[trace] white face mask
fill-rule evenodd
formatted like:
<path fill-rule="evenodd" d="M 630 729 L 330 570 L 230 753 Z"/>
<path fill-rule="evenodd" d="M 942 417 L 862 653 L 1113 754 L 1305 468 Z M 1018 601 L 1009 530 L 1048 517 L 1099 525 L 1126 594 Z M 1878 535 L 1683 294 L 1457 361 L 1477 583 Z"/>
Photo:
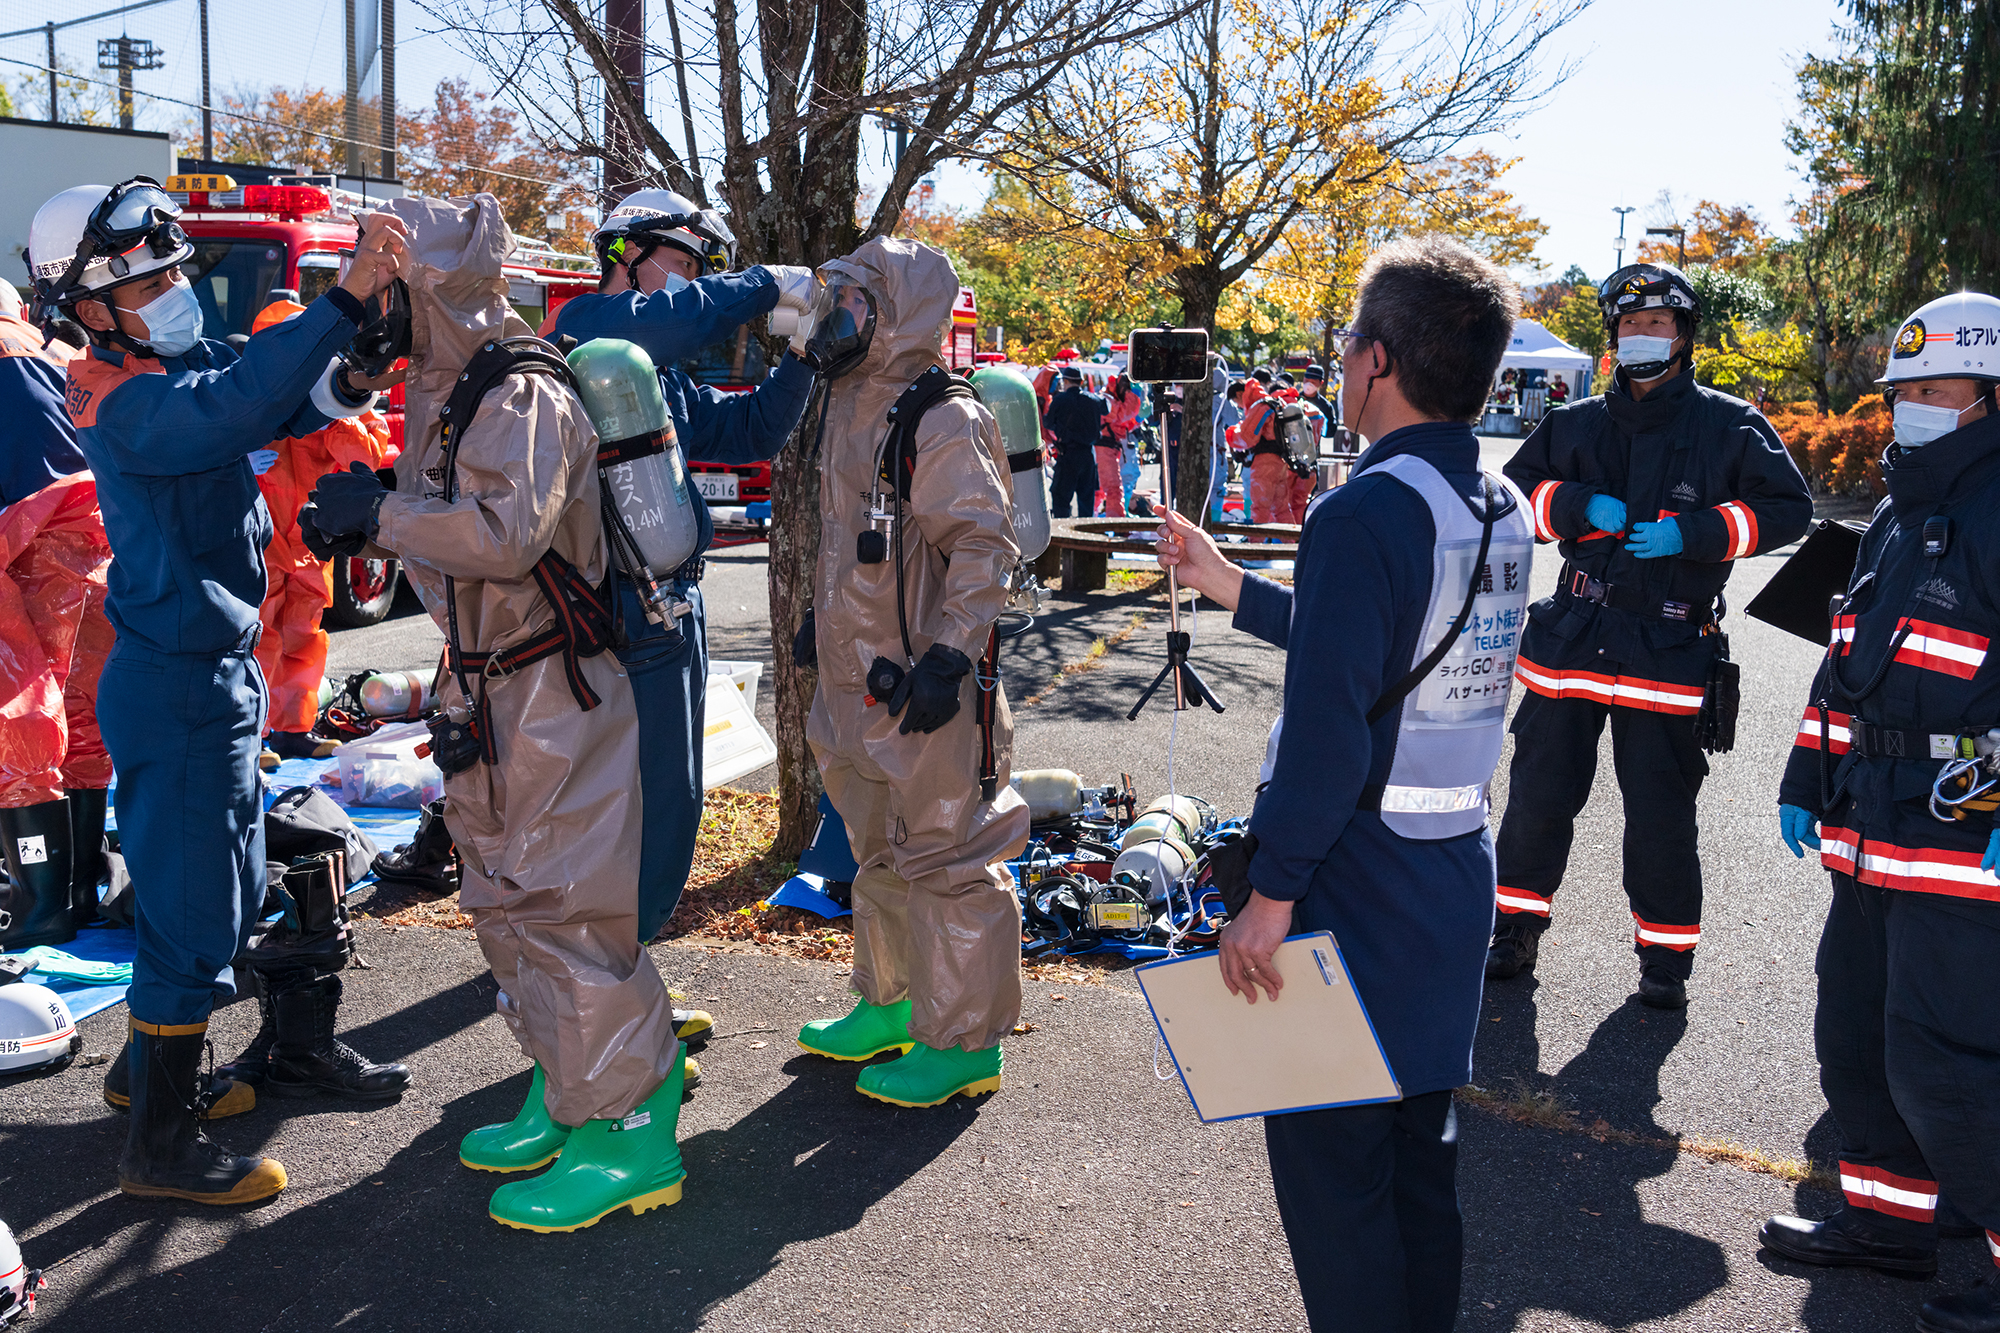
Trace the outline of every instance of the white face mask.
<path fill-rule="evenodd" d="M 1978 403 L 1959 410 L 1898 400 L 1893 409 L 1893 436 L 1896 443 L 1906 448 L 1918 447 L 1955 431 L 1964 412 L 1972 410 Z"/>
<path fill-rule="evenodd" d="M 134 312 L 144 323 L 149 332 L 148 343 L 157 354 L 166 357 L 176 357 L 188 352 L 200 341 L 203 329 L 203 312 L 187 278 L 183 277 L 164 293 Z"/>
<path fill-rule="evenodd" d="M 1629 335 L 1618 338 L 1617 357 L 1620 364 L 1629 367 L 1667 363 L 1672 356 L 1675 339 L 1635 335 Z"/>
<path fill-rule="evenodd" d="M 679 293 L 691 285 L 688 279 L 677 273 L 664 273 L 662 284 L 659 291 L 670 295 Z"/>

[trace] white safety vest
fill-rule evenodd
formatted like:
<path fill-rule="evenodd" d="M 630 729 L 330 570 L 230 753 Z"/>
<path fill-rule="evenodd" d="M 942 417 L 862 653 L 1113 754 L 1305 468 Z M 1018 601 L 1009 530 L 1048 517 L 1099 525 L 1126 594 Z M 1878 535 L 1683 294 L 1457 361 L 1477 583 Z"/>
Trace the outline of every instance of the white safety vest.
<path fill-rule="evenodd" d="M 1498 503 L 1511 496 L 1514 505 L 1496 521 L 1471 612 L 1456 644 L 1421 683 L 1404 696 L 1392 768 L 1378 798 L 1383 824 L 1402 837 L 1431 842 L 1478 830 L 1487 818 L 1490 780 L 1503 747 L 1505 714 L 1521 636 L 1524 631 L 1534 539 L 1526 500 L 1506 477 L 1488 473 Z M 1422 663 L 1438 646 L 1461 610 L 1478 556 L 1485 522 L 1430 463 L 1404 453 L 1372 465 L 1367 471 L 1388 473 L 1418 493 L 1430 507 L 1436 533 L 1430 600 L 1409 670 Z M 1273 725 L 1260 780 L 1270 782 L 1283 724 L 1282 714 Z"/>

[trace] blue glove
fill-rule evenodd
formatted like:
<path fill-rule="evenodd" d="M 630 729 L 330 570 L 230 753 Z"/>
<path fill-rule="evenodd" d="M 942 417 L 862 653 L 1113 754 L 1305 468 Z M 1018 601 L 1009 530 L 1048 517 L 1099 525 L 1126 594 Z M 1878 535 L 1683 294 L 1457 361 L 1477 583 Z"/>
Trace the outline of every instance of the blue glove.
<path fill-rule="evenodd" d="M 1995 868 L 2000 866 L 2000 830 L 1996 830 L 1991 837 L 1981 863 L 1981 869 L 1986 872 L 2000 874 Z"/>
<path fill-rule="evenodd" d="M 1683 548 L 1683 536 L 1678 523 L 1671 519 L 1654 522 L 1641 522 L 1634 525 L 1625 549 L 1640 559 L 1653 559 L 1679 554 Z"/>
<path fill-rule="evenodd" d="M 309 499 L 316 508 L 315 525 L 324 537 L 336 539 L 354 534 L 372 538 L 377 528 L 377 512 L 381 502 L 388 492 L 374 472 L 363 463 L 355 460 L 346 473 L 329 473 L 318 479 Z"/>
<path fill-rule="evenodd" d="M 1821 848 L 1821 841 L 1817 834 L 1817 818 L 1802 807 L 1781 804 L 1779 808 L 1781 832 L 1785 844 L 1795 857 L 1804 858 L 1804 847 L 1817 851 Z M 2000 855 L 2000 833 L 1996 833 L 1987 853 L 1989 859 Z"/>
<path fill-rule="evenodd" d="M 1615 534 L 1623 531 L 1627 517 L 1627 509 L 1623 502 L 1607 494 L 1598 494 L 1589 501 L 1586 508 L 1586 517 L 1596 530 Z"/>
<path fill-rule="evenodd" d="M 260 449 L 249 453 L 247 457 L 254 474 L 258 476 L 264 475 L 278 462 L 279 454 L 275 449 Z"/>

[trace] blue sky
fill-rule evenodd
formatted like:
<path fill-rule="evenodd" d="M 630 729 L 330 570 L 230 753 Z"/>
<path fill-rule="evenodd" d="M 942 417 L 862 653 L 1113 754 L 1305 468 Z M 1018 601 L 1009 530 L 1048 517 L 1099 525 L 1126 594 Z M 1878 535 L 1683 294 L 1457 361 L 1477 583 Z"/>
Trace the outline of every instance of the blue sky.
<path fill-rule="evenodd" d="M 1835 25 L 1845 14 L 1832 0 L 1601 0 L 1550 44 L 1551 66 L 1565 58 L 1580 62 L 1578 72 L 1510 134 L 1492 136 L 1481 146 L 1521 160 L 1504 181 L 1528 212 L 1550 226 L 1537 255 L 1553 277 L 1575 262 L 1600 279 L 1612 267 L 1617 204 L 1638 206 L 1628 218 L 1628 233 L 1640 224 L 1662 189 L 1670 191 L 1683 217 L 1699 199 L 1750 204 L 1769 228 L 1790 235 L 1788 200 L 1803 190 L 1783 141 L 1783 124 L 1796 115 L 1795 69 L 1807 52 L 1831 53 Z"/>

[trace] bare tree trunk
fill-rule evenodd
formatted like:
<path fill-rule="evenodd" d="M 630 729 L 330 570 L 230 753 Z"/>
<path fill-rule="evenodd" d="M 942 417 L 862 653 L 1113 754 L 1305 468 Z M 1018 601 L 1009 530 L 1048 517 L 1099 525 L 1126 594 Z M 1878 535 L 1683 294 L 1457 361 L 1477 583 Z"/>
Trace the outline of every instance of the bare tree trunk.
<path fill-rule="evenodd" d="M 1209 502 L 1214 418 L 1212 374 L 1184 387 L 1175 506 L 1184 517 L 1205 528 L 1212 525 Z M 1204 269 L 1188 269 L 1177 275 L 1182 299 L 1182 320 L 1185 327 L 1209 329 L 1212 341 L 1222 288 L 1221 276 Z"/>
<path fill-rule="evenodd" d="M 821 399 L 816 391 L 797 436 L 772 463 L 772 499 L 767 574 L 773 642 L 773 691 L 779 761 L 778 788 L 781 825 L 772 851 L 782 859 L 795 859 L 809 843 L 818 822 L 817 803 L 823 786 L 806 737 L 806 722 L 817 686 L 817 671 L 796 665 L 791 650 L 794 635 L 813 603 L 819 540 L 819 459 L 816 447 Z"/>

